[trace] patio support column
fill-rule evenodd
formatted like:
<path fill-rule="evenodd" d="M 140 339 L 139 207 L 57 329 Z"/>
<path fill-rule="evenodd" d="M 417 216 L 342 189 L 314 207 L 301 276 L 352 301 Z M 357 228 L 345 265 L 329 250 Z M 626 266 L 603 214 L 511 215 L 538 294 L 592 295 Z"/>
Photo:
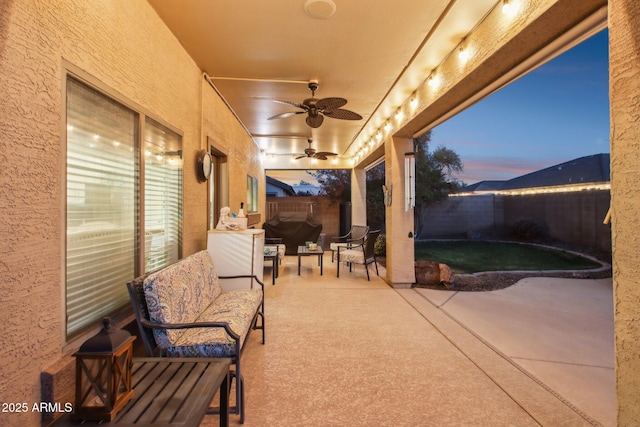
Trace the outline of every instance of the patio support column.
<path fill-rule="evenodd" d="M 395 288 L 403 288 L 410 287 L 415 281 L 414 252 L 414 210 L 405 211 L 404 196 L 404 163 L 405 153 L 413 151 L 413 140 L 409 138 L 394 137 L 385 141 L 385 184 L 388 188 L 392 185 L 392 197 L 390 206 L 385 206 L 386 246 L 386 262 L 387 282 Z"/>
<path fill-rule="evenodd" d="M 637 257 L 640 252 L 640 236 L 638 232 L 640 205 L 638 194 L 640 183 L 640 99 L 640 4 L 636 1 L 620 0 L 609 0 L 608 8 L 610 68 L 611 180 L 613 275 L 615 340 L 615 363 L 617 410 L 617 425 L 622 426 L 640 425 L 640 321 L 640 287 L 637 282 L 640 271 L 640 262 Z"/>
<path fill-rule="evenodd" d="M 362 168 L 353 168 L 351 174 L 351 191 L 352 213 L 352 224 L 363 225 L 367 225 L 366 202 L 366 171 Z"/>

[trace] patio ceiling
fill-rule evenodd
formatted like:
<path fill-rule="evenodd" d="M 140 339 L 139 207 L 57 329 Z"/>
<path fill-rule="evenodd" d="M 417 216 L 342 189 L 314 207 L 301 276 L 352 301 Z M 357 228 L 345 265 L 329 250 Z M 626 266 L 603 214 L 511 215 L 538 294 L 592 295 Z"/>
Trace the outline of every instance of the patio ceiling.
<path fill-rule="evenodd" d="M 365 2 L 330 0 L 275 0 L 265 1 L 231 0 L 219 1 L 185 0 L 178 1 L 148 0 L 153 7 L 218 90 L 260 147 L 269 155 L 290 157 L 307 149 L 307 138 L 312 138 L 315 150 L 339 153 L 339 158 L 345 159 L 353 155 L 352 144 L 375 114 L 388 116 L 422 84 L 430 73 L 455 49 L 469 32 L 502 0 L 369 0 Z M 344 107 L 361 115 L 362 120 L 340 120 L 327 117 L 319 128 L 311 128 L 305 122 L 306 114 L 271 120 L 273 115 L 302 110 L 275 100 L 301 102 L 312 95 L 307 85 L 312 79 L 320 84 L 314 98 L 341 97 L 349 101 Z M 327 18 L 311 16 L 331 13 L 335 5 L 335 13 Z M 306 167 L 304 160 L 290 165 Z"/>

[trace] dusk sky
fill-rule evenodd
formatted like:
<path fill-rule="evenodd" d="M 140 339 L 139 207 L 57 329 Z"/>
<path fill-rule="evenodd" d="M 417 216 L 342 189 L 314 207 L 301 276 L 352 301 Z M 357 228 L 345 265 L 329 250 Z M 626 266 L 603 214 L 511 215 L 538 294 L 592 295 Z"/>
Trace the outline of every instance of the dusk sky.
<path fill-rule="evenodd" d="M 608 48 L 608 31 L 604 30 L 501 90 L 470 107 L 432 130 L 430 151 L 441 145 L 454 150 L 460 156 L 465 170 L 455 178 L 469 185 L 484 180 L 506 180 L 583 156 L 609 152 Z M 311 177 L 303 171 L 268 171 L 268 175 L 291 184 L 303 179 L 311 181 Z"/>
<path fill-rule="evenodd" d="M 433 129 L 430 150 L 442 145 L 453 150 L 460 156 L 464 166 L 464 172 L 456 177 L 468 185 L 483 180 L 501 180 L 508 179 L 584 156 L 609 152 L 608 48 L 608 32 L 604 30 L 577 46 Z"/>

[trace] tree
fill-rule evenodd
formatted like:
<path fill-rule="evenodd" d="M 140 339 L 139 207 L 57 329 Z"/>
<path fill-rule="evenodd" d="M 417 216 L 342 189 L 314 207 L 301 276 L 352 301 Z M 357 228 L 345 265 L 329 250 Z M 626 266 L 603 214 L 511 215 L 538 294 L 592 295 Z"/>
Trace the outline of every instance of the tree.
<path fill-rule="evenodd" d="M 385 163 L 381 163 L 366 172 L 366 197 L 367 225 L 374 229 L 385 230 L 385 210 L 382 187 L 385 183 Z"/>
<path fill-rule="evenodd" d="M 446 199 L 449 193 L 459 188 L 461 185 L 452 174 L 462 172 L 463 168 L 462 161 L 457 153 L 443 146 L 438 146 L 433 152 L 429 152 L 429 144 L 431 136 L 431 130 L 414 139 L 414 146 L 416 165 L 416 190 L 415 227 L 416 235 L 420 236 L 423 230 L 425 213 L 428 206 L 442 200 Z"/>
<path fill-rule="evenodd" d="M 320 169 L 312 171 L 307 170 L 307 173 L 314 177 L 320 185 L 320 189 L 318 195 L 322 196 L 326 196 L 331 200 L 335 202 L 344 203 L 351 201 L 351 174 L 350 170 L 344 169 L 329 169 L 327 170 Z"/>

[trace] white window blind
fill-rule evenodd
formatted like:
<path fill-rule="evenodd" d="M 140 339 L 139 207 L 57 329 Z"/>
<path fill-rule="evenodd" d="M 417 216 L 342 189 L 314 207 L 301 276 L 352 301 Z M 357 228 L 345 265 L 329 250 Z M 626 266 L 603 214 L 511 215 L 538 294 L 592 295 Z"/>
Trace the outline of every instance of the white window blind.
<path fill-rule="evenodd" d="M 145 228 L 145 272 L 153 271 L 177 261 L 180 257 L 182 206 L 182 145 L 181 136 L 152 120 L 147 119 L 145 123 Z"/>
<path fill-rule="evenodd" d="M 144 265 L 145 272 L 156 270 L 178 260 L 181 255 L 182 209 L 182 138 L 179 134 L 148 118 L 141 120 L 141 114 L 113 100 L 72 77 L 67 78 L 67 197 L 66 282 L 66 330 L 68 338 L 88 327 L 98 324 L 104 316 L 111 315 L 130 304 L 125 284 L 140 274 L 137 266 Z M 141 157 L 140 134 L 144 139 Z M 139 229 L 139 224 L 144 224 L 144 230 Z"/>
<path fill-rule="evenodd" d="M 66 260 L 66 300 L 67 336 L 73 335 L 91 323 L 113 313 L 129 302 L 125 284 L 135 275 L 136 255 L 136 141 L 138 117 L 135 112 L 115 102 L 72 78 L 67 79 L 67 237 Z"/>

